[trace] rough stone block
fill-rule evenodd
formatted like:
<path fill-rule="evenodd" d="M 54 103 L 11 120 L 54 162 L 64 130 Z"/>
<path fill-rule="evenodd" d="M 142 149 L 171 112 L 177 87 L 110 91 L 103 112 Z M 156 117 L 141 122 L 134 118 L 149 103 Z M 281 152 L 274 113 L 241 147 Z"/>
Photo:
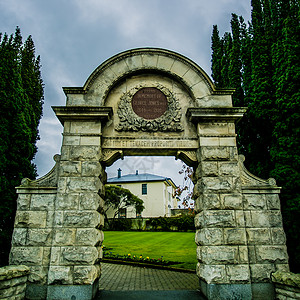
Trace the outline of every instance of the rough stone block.
<path fill-rule="evenodd" d="M 251 274 L 251 278 L 252 282 L 256 283 L 263 282 L 271 282 L 271 273 L 275 271 L 275 268 L 273 264 L 254 264 L 250 265 Z"/>
<path fill-rule="evenodd" d="M 227 146 L 236 147 L 236 137 L 233 137 L 230 136 L 226 137 L 220 137 L 219 144 L 221 146 Z"/>
<path fill-rule="evenodd" d="M 246 240 L 246 233 L 244 228 L 224 228 L 224 239 L 226 244 L 231 245 L 244 245 L 247 243 Z"/>
<path fill-rule="evenodd" d="M 242 199 L 241 195 L 239 194 L 221 194 L 221 200 L 223 204 L 225 209 L 241 209 L 243 208 Z"/>
<path fill-rule="evenodd" d="M 16 265 L 20 264 L 31 265 L 39 265 L 42 263 L 43 253 L 43 247 L 14 247 L 11 249 L 10 256 L 10 264 Z"/>
<path fill-rule="evenodd" d="M 248 247 L 246 246 L 240 246 L 238 247 L 239 253 L 239 260 L 240 264 L 245 264 L 249 263 L 249 258 Z"/>
<path fill-rule="evenodd" d="M 101 207 L 104 207 L 104 200 L 97 194 L 99 193 L 87 192 L 85 193 L 83 193 L 79 194 L 79 206 L 80 210 L 98 210 L 100 206 Z"/>
<path fill-rule="evenodd" d="M 84 285 L 85 284 L 93 284 L 97 278 L 98 279 L 100 277 L 101 269 L 100 270 L 100 265 L 94 265 L 92 266 L 75 266 L 74 269 L 74 284 Z"/>
<path fill-rule="evenodd" d="M 230 246 L 202 246 L 200 250 L 200 253 L 196 253 L 198 254 L 198 260 L 203 263 L 206 264 L 214 265 L 227 264 L 238 264 L 238 247 Z"/>
<path fill-rule="evenodd" d="M 86 161 L 88 162 L 82 162 L 82 176 L 98 176 L 100 173 L 102 169 L 102 168 L 99 162 L 93 162 Z"/>
<path fill-rule="evenodd" d="M 265 194 L 267 204 L 268 208 L 269 209 L 273 210 L 273 209 L 275 210 L 279 210 L 280 208 L 280 202 L 279 195 L 277 194 Z"/>
<path fill-rule="evenodd" d="M 219 175 L 222 176 L 230 175 L 231 176 L 239 176 L 239 168 L 237 163 L 235 162 L 219 162 Z"/>
<path fill-rule="evenodd" d="M 101 151 L 99 146 L 75 146 L 70 149 L 70 159 L 74 161 L 87 161 L 85 160 L 99 161 L 101 155 Z"/>
<path fill-rule="evenodd" d="M 61 263 L 65 265 L 92 265 L 98 262 L 99 258 L 99 253 L 96 247 L 89 247 L 77 246 L 75 247 L 62 247 L 61 254 Z"/>
<path fill-rule="evenodd" d="M 26 244 L 27 232 L 27 228 L 15 228 L 13 232 L 12 241 L 12 246 L 25 246 Z"/>
<path fill-rule="evenodd" d="M 72 146 L 76 146 L 80 145 L 80 136 L 78 135 L 79 136 L 73 135 L 68 135 L 64 134 L 63 137 L 63 145 Z"/>
<path fill-rule="evenodd" d="M 268 228 L 248 228 L 246 229 L 247 235 L 247 240 L 249 245 L 266 245 L 271 244 L 271 238 L 270 229 Z"/>
<path fill-rule="evenodd" d="M 77 193 L 75 192 L 79 193 L 85 191 L 94 192 L 98 192 L 98 191 L 103 185 L 97 177 L 68 177 L 66 183 L 66 193 Z"/>
<path fill-rule="evenodd" d="M 218 194 L 204 194 L 199 197 L 202 197 L 203 209 L 208 210 L 220 209 L 221 208 L 221 204 L 220 197 Z"/>
<path fill-rule="evenodd" d="M 235 213 L 237 227 L 244 227 L 242 228 L 246 227 L 245 212 L 242 210 L 236 210 Z"/>
<path fill-rule="evenodd" d="M 244 265 L 240 264 L 241 265 L 227 265 L 226 267 L 226 271 L 228 278 L 231 283 L 243 283 L 250 282 L 250 270 L 248 265 Z"/>
<path fill-rule="evenodd" d="M 247 210 L 263 210 L 267 208 L 265 197 L 263 194 L 244 194 L 243 200 L 244 204 L 244 208 Z"/>
<path fill-rule="evenodd" d="M 231 177 L 203 177 L 201 181 L 202 181 L 202 187 L 204 191 L 210 191 L 219 192 L 223 191 L 227 192 L 233 190 L 233 182 Z"/>
<path fill-rule="evenodd" d="M 202 210 L 200 213 L 196 214 L 194 220 L 195 224 L 195 228 L 197 229 L 202 228 L 205 226 L 204 213 Z"/>
<path fill-rule="evenodd" d="M 285 233 L 283 229 L 284 228 L 272 228 L 271 231 L 272 243 L 275 245 L 285 245 L 286 243 L 286 238 Z"/>
<path fill-rule="evenodd" d="M 37 210 L 53 210 L 54 208 L 54 204 L 56 196 L 56 194 L 33 194 L 31 198 L 31 202 L 30 209 L 34 211 Z"/>
<path fill-rule="evenodd" d="M 55 211 L 54 214 L 53 219 L 54 217 L 54 223 L 55 227 L 62 227 L 64 223 L 64 212 L 62 211 Z"/>
<path fill-rule="evenodd" d="M 260 263 L 288 263 L 288 258 L 287 253 L 286 246 L 278 246 L 273 245 L 271 246 L 256 246 L 256 252 L 257 262 Z"/>
<path fill-rule="evenodd" d="M 20 210 L 29 210 L 31 197 L 31 194 L 18 194 L 17 203 L 17 209 Z"/>
<path fill-rule="evenodd" d="M 199 123 L 198 126 L 198 131 L 200 135 L 210 135 L 214 136 L 223 135 L 228 135 L 230 130 L 228 124 L 229 123 Z"/>
<path fill-rule="evenodd" d="M 221 245 L 224 243 L 223 234 L 223 230 L 220 228 L 203 228 L 205 229 L 200 229 L 196 231 L 195 237 L 195 241 L 197 245 Z"/>
<path fill-rule="evenodd" d="M 94 246 L 101 245 L 102 241 L 104 240 L 104 236 L 103 232 L 95 228 L 80 228 L 82 229 L 77 229 L 76 236 L 76 245 L 90 246 Z"/>
<path fill-rule="evenodd" d="M 79 193 L 69 193 L 67 194 L 59 194 L 57 195 L 56 204 L 56 209 L 59 210 L 77 210 L 79 207 L 79 197 L 80 199 Z"/>
<path fill-rule="evenodd" d="M 99 136 L 81 136 L 80 139 L 80 145 L 84 146 L 89 145 L 93 146 L 97 146 L 101 145 L 101 137 Z"/>
<path fill-rule="evenodd" d="M 220 138 L 218 137 L 201 137 L 200 135 L 199 142 L 201 147 L 212 146 L 219 146 L 220 144 Z"/>
<path fill-rule="evenodd" d="M 197 265 L 197 274 L 199 278 L 204 280 L 207 283 L 225 283 L 228 281 L 226 273 L 225 265 L 207 265 L 199 263 Z"/>
<path fill-rule="evenodd" d="M 252 227 L 256 228 L 269 227 L 270 227 L 269 216 L 269 211 L 265 210 L 263 211 L 251 211 Z"/>
<path fill-rule="evenodd" d="M 30 273 L 28 279 L 28 280 L 30 283 L 39 284 L 46 284 L 47 282 L 48 270 L 48 266 L 31 266 L 30 269 Z"/>
<path fill-rule="evenodd" d="M 211 211 L 213 210 L 209 211 L 204 211 L 203 215 L 204 219 L 204 225 L 208 227 L 223 227 L 221 228 L 230 227 L 234 227 L 236 226 L 235 217 L 234 211 L 227 210 Z"/>
<path fill-rule="evenodd" d="M 202 176 L 218 176 L 218 166 L 217 162 L 205 161 L 204 160 L 201 164 L 201 169 Z"/>
<path fill-rule="evenodd" d="M 19 227 L 38 228 L 43 228 L 46 226 L 46 222 L 47 212 L 41 211 L 17 211 L 15 219 L 15 228 Z"/>
<path fill-rule="evenodd" d="M 32 228 L 28 229 L 27 241 L 27 245 L 30 246 L 47 246 L 51 245 L 52 235 L 51 237 L 52 230 L 50 229 L 37 229 Z"/>
<path fill-rule="evenodd" d="M 64 214 L 63 226 L 68 227 L 86 227 L 95 228 L 100 226 L 103 225 L 103 221 L 104 221 L 100 214 L 96 211 L 66 211 Z"/>
<path fill-rule="evenodd" d="M 81 162 L 79 161 L 61 161 L 59 171 L 59 175 L 62 176 L 66 177 L 67 176 L 80 176 L 81 174 Z"/>
<path fill-rule="evenodd" d="M 73 280 L 71 267 L 63 266 L 50 266 L 49 270 L 48 279 L 48 285 L 57 285 L 61 284 L 68 285 L 73 283 Z"/>
<path fill-rule="evenodd" d="M 253 264 L 256 264 L 257 262 L 256 255 L 255 246 L 248 246 L 249 262 Z"/>
<path fill-rule="evenodd" d="M 56 229 L 54 235 L 53 244 L 57 246 L 70 246 L 74 245 L 75 241 L 75 237 L 76 229 L 66 228 L 62 228 L 60 229 Z"/>
<path fill-rule="evenodd" d="M 251 212 L 249 211 L 244 211 L 245 227 L 257 227 L 253 225 L 252 221 Z"/>
<path fill-rule="evenodd" d="M 202 160 L 213 160 L 217 161 L 228 160 L 230 159 L 229 147 L 220 147 L 214 146 L 216 147 L 202 147 Z"/>
<path fill-rule="evenodd" d="M 101 124 L 100 122 L 90 121 L 86 121 L 86 120 L 83 122 L 78 121 L 78 122 L 73 120 L 70 125 L 70 133 L 72 133 L 79 134 L 77 133 L 84 134 L 100 134 L 101 132 Z M 65 125 L 64 128 L 65 130 Z"/>

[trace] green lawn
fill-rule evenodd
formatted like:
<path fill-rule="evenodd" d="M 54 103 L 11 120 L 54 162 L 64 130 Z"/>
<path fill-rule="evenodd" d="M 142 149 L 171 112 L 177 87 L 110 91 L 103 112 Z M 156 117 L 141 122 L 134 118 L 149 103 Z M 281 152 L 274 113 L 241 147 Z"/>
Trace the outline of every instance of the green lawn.
<path fill-rule="evenodd" d="M 125 255 L 129 254 L 138 256 L 149 257 L 155 259 L 163 257 L 164 260 L 176 261 L 177 262 L 182 262 L 173 266 L 188 269 L 195 269 L 197 260 L 196 257 L 196 245 L 194 241 L 195 237 L 195 232 L 137 232 L 133 231 L 129 232 L 117 231 L 104 231 L 104 241 L 103 245 L 108 248 L 113 248 L 109 251 L 114 254 Z"/>

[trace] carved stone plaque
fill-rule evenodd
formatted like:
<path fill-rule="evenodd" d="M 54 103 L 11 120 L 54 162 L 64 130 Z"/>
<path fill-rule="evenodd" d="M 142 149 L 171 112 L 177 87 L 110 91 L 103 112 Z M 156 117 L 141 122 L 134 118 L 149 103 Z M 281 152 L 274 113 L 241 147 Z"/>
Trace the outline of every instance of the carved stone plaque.
<path fill-rule="evenodd" d="M 161 116 L 166 112 L 168 103 L 165 95 L 158 89 L 154 87 L 145 87 L 136 92 L 133 97 L 131 102 L 133 110 L 137 115 L 143 118 L 148 120 L 152 120 L 157 118 Z"/>

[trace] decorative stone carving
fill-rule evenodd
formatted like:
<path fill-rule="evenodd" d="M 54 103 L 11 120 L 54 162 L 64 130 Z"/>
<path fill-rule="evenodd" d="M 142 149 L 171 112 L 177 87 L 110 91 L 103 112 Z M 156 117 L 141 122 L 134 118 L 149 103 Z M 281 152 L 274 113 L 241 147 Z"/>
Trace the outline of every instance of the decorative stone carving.
<path fill-rule="evenodd" d="M 173 94 L 172 92 L 162 85 L 158 83 L 152 85 L 138 85 L 122 95 L 118 107 L 118 114 L 120 121 L 116 128 L 117 131 L 146 131 L 150 132 L 161 131 L 165 132 L 170 131 L 183 131 L 183 128 L 180 122 L 181 118 L 181 110 L 179 104 L 179 102 Z M 135 94 L 140 90 L 146 87 L 154 87 L 161 91 L 165 95 L 167 99 L 167 107 L 166 111 L 162 116 L 152 120 L 146 119 L 137 115 L 132 108 L 132 99 Z"/>
<path fill-rule="evenodd" d="M 197 160 L 196 151 L 178 151 L 176 157 L 176 159 L 180 159 L 185 163 L 190 166 L 193 166 L 197 164 Z"/>
<path fill-rule="evenodd" d="M 101 160 L 104 164 L 105 166 L 109 166 L 113 164 L 117 159 L 122 158 L 123 160 L 123 151 L 121 150 L 116 150 L 104 149 L 102 152 L 102 156 Z"/>
<path fill-rule="evenodd" d="M 32 180 L 27 178 L 24 178 L 21 182 L 21 187 L 57 187 L 58 175 L 58 168 L 60 160 L 61 155 L 56 154 L 53 158 L 55 162 L 56 162 L 54 167 L 44 176 L 36 180 Z"/>
<path fill-rule="evenodd" d="M 241 180 L 242 186 L 267 186 L 271 187 L 272 186 L 276 186 L 276 181 L 274 178 L 270 178 L 266 180 L 260 178 L 254 175 L 248 171 L 244 165 L 245 157 L 244 155 L 239 155 L 239 164 L 241 175 Z"/>

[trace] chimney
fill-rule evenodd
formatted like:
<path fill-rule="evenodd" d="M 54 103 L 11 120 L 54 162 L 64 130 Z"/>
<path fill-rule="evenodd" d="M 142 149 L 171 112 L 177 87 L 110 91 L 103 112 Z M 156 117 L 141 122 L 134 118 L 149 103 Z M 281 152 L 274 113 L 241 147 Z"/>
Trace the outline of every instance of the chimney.
<path fill-rule="evenodd" d="M 121 178 L 121 172 L 122 170 L 120 168 L 116 171 L 118 171 L 118 178 Z"/>
<path fill-rule="evenodd" d="M 136 170 L 136 175 L 138 175 L 138 170 Z"/>

